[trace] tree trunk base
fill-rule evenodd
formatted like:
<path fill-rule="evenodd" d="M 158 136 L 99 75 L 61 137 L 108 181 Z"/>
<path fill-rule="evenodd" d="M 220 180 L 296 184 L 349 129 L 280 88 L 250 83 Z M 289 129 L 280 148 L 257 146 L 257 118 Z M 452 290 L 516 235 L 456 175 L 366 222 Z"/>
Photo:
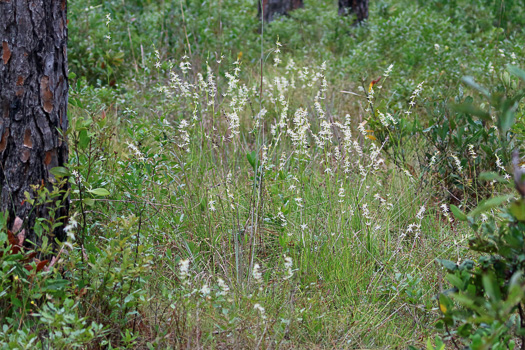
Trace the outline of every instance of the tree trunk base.
<path fill-rule="evenodd" d="M 303 0 L 258 0 L 258 17 L 261 18 L 261 10 L 262 12 L 264 21 L 269 22 L 273 21 L 277 16 L 282 15 L 288 15 L 288 12 L 300 8 L 304 7 Z"/>
<path fill-rule="evenodd" d="M 357 25 L 368 19 L 369 13 L 368 14 L 369 5 L 368 0 L 338 0 L 339 8 L 339 12 L 338 10 L 339 15 L 346 16 L 355 14 L 357 18 L 352 25 Z"/>

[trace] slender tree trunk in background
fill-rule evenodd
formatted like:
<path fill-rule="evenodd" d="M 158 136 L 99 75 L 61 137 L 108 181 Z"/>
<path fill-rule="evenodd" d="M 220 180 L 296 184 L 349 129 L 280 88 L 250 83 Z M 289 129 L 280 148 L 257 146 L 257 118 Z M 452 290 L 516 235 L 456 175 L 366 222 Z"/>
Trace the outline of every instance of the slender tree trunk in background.
<path fill-rule="evenodd" d="M 67 111 L 68 88 L 67 47 L 67 7 L 66 0 L 0 0 L 0 212 L 9 212 L 8 229 L 12 228 L 17 217 L 23 220 L 26 240 L 40 244 L 42 239 L 37 237 L 33 229 L 36 218 L 50 218 L 49 210 L 45 206 L 33 207 L 25 201 L 24 192 L 29 192 L 33 198 L 35 193 L 32 185 L 46 186 L 50 190 L 55 180 L 49 169 L 58 166 L 64 166 L 68 160 L 68 149 L 67 140 L 61 135 L 67 131 L 68 124 Z M 68 202 L 55 214 L 55 218 L 68 216 Z M 63 230 L 60 226 L 52 234 L 60 239 L 64 239 Z"/>
<path fill-rule="evenodd" d="M 291 11 L 304 6 L 303 0 L 257 0 L 258 4 L 258 17 L 261 18 L 261 4 L 262 2 L 263 17 L 266 22 L 270 22 L 278 15 L 287 15 L 289 11 Z"/>
<path fill-rule="evenodd" d="M 367 0 L 338 0 L 339 8 L 339 12 L 338 10 L 339 15 L 347 15 L 356 14 L 357 18 L 354 23 L 354 25 L 360 24 L 364 20 L 368 19 L 368 15 L 369 1 Z"/>

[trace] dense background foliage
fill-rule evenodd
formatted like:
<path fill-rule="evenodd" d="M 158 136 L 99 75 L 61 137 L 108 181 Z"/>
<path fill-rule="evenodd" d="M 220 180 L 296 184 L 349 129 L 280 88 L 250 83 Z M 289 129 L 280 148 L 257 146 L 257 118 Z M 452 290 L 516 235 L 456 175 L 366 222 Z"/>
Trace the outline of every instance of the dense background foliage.
<path fill-rule="evenodd" d="M 461 310 L 446 314 L 454 302 L 443 292 L 453 285 L 466 292 L 481 270 L 474 266 L 483 250 L 469 251 L 470 227 L 492 232 L 522 231 L 524 224 L 495 205 L 468 220 L 465 214 L 492 195 L 513 193 L 506 180 L 513 172 L 510 153 L 524 144 L 523 73 L 506 65 L 524 67 L 525 8 L 520 1 L 471 0 L 427 1 L 390 0 L 370 1 L 370 21 L 354 28 L 350 19 L 338 16 L 335 1 L 305 1 L 305 7 L 262 27 L 253 0 L 197 0 L 163 1 L 133 0 L 89 1 L 69 0 L 70 167 L 55 172 L 71 183 L 72 212 L 66 241 L 51 263 L 28 262 L 50 253 L 48 245 L 31 252 L 18 249 L 0 216 L 0 339 L 5 348 L 28 349 L 44 346 L 55 348 L 381 348 L 423 347 L 438 335 L 428 346 L 453 346 L 479 325 Z M 34 206 L 65 194 L 43 191 Z M 461 280 L 450 278 L 436 258 Z M 489 181 L 480 179 L 481 172 L 494 172 Z M 505 316 L 517 317 L 514 303 Z M 48 230 L 48 223 L 42 221 L 40 231 Z"/>

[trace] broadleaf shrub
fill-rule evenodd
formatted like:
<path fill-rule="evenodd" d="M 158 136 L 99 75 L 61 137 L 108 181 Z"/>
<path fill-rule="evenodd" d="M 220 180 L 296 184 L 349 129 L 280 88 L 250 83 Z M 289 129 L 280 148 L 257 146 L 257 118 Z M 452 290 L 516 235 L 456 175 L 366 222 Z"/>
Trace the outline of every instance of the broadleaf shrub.
<path fill-rule="evenodd" d="M 462 81 L 476 92 L 473 96 L 465 96 L 462 88 L 451 104 L 445 101 L 427 105 L 427 110 L 430 117 L 430 126 L 422 131 L 430 146 L 425 152 L 427 170 L 432 174 L 434 183 L 439 185 L 444 196 L 449 197 L 451 201 L 471 208 L 493 192 L 493 183 L 479 181 L 479 175 L 484 172 L 496 171 L 506 178 L 511 178 L 505 165 L 509 163 L 511 151 L 516 143 L 516 137 L 519 133 L 514 132 L 515 118 L 523 113 L 520 103 L 525 93 L 521 80 L 525 80 L 525 71 L 509 65 L 506 71 L 502 73 L 492 89 L 486 88 L 478 84 L 470 77 L 465 77 Z M 483 100 L 480 107 L 475 107 L 476 101 Z"/>
<path fill-rule="evenodd" d="M 466 221 L 474 232 L 469 241 L 470 249 L 481 256 L 474 260 L 466 259 L 460 263 L 444 260 L 439 261 L 449 273 L 446 278 L 453 288 L 439 295 L 438 301 L 442 316 L 436 327 L 445 334 L 445 340 L 458 349 L 514 349 L 518 338 L 525 342 L 525 313 L 524 309 L 525 297 L 525 199 L 520 191 L 521 198 L 513 199 L 513 195 L 498 196 L 482 202 L 479 206 L 466 215 L 457 209 L 453 211 L 458 220 Z M 516 187 L 521 189 L 525 184 L 524 172 L 520 165 L 518 152 L 514 152 L 514 158 Z"/>

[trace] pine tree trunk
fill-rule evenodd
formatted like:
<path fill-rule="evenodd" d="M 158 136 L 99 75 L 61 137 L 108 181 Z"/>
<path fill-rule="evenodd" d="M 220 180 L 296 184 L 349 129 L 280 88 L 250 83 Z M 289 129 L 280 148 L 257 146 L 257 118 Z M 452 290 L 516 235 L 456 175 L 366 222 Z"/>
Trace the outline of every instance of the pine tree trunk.
<path fill-rule="evenodd" d="M 272 22 L 277 15 L 287 15 L 289 11 L 291 11 L 304 6 L 303 0 L 258 0 L 258 17 L 261 18 L 261 4 L 262 2 L 263 17 L 266 22 Z"/>
<path fill-rule="evenodd" d="M 41 244 L 41 238 L 37 237 L 33 229 L 36 218 L 50 218 L 50 210 L 44 206 L 33 207 L 23 199 L 26 191 L 34 197 L 35 192 L 31 185 L 45 186 L 50 190 L 56 181 L 50 171 L 53 167 L 64 166 L 68 160 L 68 149 L 67 140 L 60 135 L 66 132 L 68 124 L 67 111 L 68 88 L 67 47 L 67 7 L 66 0 L 0 0 L 0 196 L 0 212 L 8 212 L 8 229 L 12 228 L 17 217 L 23 220 L 26 240 Z M 68 216 L 68 202 L 55 214 L 55 218 Z M 56 228 L 51 235 L 64 239 L 62 228 Z"/>
<path fill-rule="evenodd" d="M 368 18 L 368 10 L 369 0 L 338 0 L 339 6 L 339 12 L 338 10 L 339 15 L 348 15 L 355 14 L 357 18 L 354 23 L 354 25 L 359 24 Z"/>

